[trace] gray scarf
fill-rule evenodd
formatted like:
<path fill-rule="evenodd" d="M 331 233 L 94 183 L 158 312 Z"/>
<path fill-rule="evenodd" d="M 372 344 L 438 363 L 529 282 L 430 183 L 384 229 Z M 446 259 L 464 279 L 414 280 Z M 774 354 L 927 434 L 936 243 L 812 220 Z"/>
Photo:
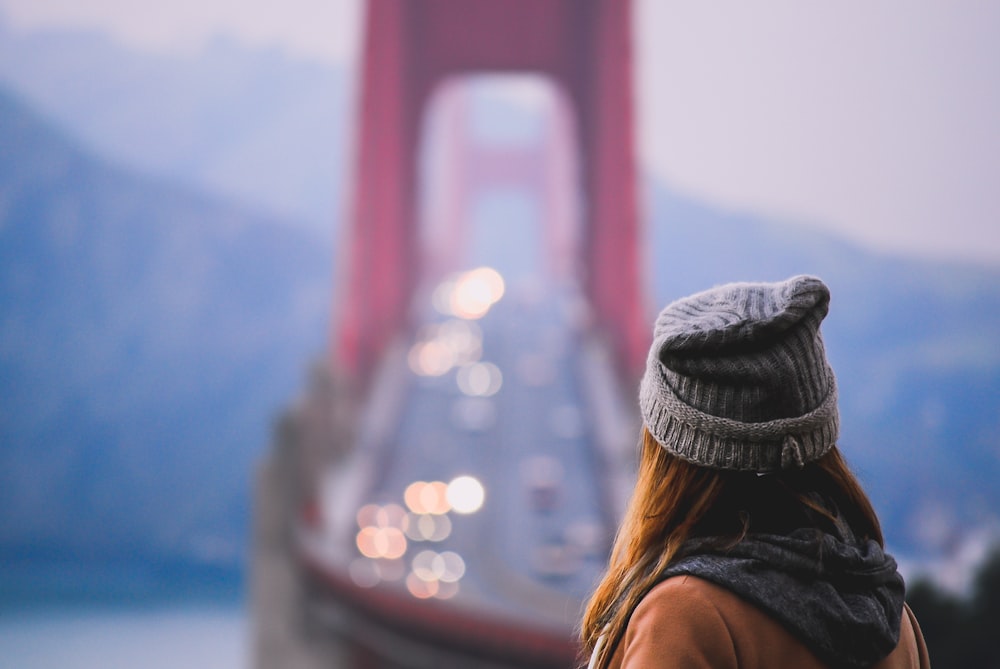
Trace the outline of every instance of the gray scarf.
<path fill-rule="evenodd" d="M 694 539 L 686 543 L 677 558 L 661 575 L 661 579 L 684 574 L 696 576 L 721 586 L 753 604 L 778 622 L 809 647 L 820 660 L 835 668 L 858 669 L 871 666 L 892 652 L 898 643 L 904 596 L 904 585 L 893 558 L 874 541 L 860 542 L 852 538 L 842 539 L 815 529 L 798 529 L 786 535 L 752 534 L 734 546 L 720 547 L 718 540 Z"/>

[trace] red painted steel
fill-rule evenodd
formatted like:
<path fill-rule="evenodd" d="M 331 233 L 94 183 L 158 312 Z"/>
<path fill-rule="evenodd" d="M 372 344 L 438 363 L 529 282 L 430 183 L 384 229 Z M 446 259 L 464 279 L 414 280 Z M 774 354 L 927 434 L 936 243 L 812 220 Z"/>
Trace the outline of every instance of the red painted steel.
<path fill-rule="evenodd" d="M 600 326 L 607 333 L 624 374 L 633 377 L 641 368 L 647 343 L 647 322 L 641 277 L 632 101 L 631 2 L 620 0 L 369 0 L 362 70 L 356 167 L 346 264 L 333 347 L 337 367 L 364 381 L 390 338 L 406 326 L 409 302 L 421 272 L 417 237 L 416 166 L 419 128 L 431 91 L 449 76 L 485 72 L 539 73 L 564 90 L 575 122 L 583 179 L 582 279 Z"/>

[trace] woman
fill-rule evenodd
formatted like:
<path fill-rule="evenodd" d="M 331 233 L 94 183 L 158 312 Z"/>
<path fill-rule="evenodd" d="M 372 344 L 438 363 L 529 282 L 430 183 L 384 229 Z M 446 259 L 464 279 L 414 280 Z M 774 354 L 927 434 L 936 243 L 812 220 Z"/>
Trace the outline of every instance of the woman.
<path fill-rule="evenodd" d="M 587 606 L 581 636 L 593 668 L 625 669 L 668 667 L 693 668 L 929 667 L 926 649 L 918 625 L 903 601 L 904 585 L 893 558 L 884 552 L 880 524 L 866 496 L 835 446 L 839 429 L 836 386 L 818 329 L 829 307 L 829 290 L 819 279 L 802 275 L 779 283 L 729 284 L 674 302 L 660 313 L 639 394 L 643 422 L 642 451 L 636 487 L 614 547 L 609 568 Z"/>

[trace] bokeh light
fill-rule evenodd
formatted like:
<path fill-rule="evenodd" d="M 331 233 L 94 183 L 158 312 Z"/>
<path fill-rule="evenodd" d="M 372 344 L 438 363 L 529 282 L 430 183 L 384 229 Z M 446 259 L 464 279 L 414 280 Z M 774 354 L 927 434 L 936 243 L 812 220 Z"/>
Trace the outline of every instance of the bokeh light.
<path fill-rule="evenodd" d="M 462 393 L 469 396 L 484 397 L 490 397 L 499 391 L 503 383 L 502 373 L 496 365 L 488 362 L 477 362 L 461 366 L 456 376 L 457 385 Z"/>
<path fill-rule="evenodd" d="M 417 375 L 431 377 L 444 375 L 456 366 L 474 363 L 480 359 L 482 352 L 482 331 L 476 324 L 464 320 L 452 319 L 442 323 L 425 326 L 418 333 L 415 341 L 408 353 L 407 360 L 409 368 Z"/>
<path fill-rule="evenodd" d="M 451 535 L 452 529 L 452 523 L 447 515 L 411 514 L 405 534 L 413 541 L 421 541 L 438 542 L 443 541 Z"/>
<path fill-rule="evenodd" d="M 406 577 L 406 586 L 409 592 L 415 597 L 422 599 L 427 599 L 435 596 L 439 589 L 438 581 L 434 580 L 426 581 L 420 578 L 413 571 Z"/>
<path fill-rule="evenodd" d="M 412 346 L 407 359 L 410 369 L 416 374 L 423 376 L 440 376 L 451 370 L 457 360 L 454 351 L 438 340 L 430 341 L 419 341 Z"/>
<path fill-rule="evenodd" d="M 485 315 L 491 306 L 489 287 L 484 282 L 466 274 L 456 282 L 451 299 L 451 309 L 453 314 L 462 318 L 471 319 L 478 319 Z"/>
<path fill-rule="evenodd" d="M 403 556 L 407 549 L 407 539 L 405 533 L 409 520 L 409 516 L 404 508 L 396 504 L 379 505 L 367 504 L 359 509 L 356 516 L 360 529 L 356 536 L 356 545 L 362 556 L 373 559 L 378 558 L 394 560 Z"/>
<path fill-rule="evenodd" d="M 448 316 L 452 314 L 451 304 L 452 294 L 455 289 L 455 278 L 449 278 L 439 284 L 434 290 L 432 294 L 432 304 L 434 308 L 439 314 Z"/>
<path fill-rule="evenodd" d="M 424 514 L 441 515 L 447 513 L 451 508 L 447 495 L 447 485 L 440 481 L 427 482 L 423 481 L 417 481 L 410 484 L 404 492 L 404 501 L 413 514 Z"/>
<path fill-rule="evenodd" d="M 380 527 L 391 527 L 403 530 L 408 519 L 406 510 L 396 504 L 387 504 L 379 509 L 376 514 L 376 524 Z"/>
<path fill-rule="evenodd" d="M 435 333 L 438 340 L 453 352 L 457 364 L 467 364 L 479 360 L 482 352 L 482 332 L 477 324 L 463 320 L 452 319 L 440 324 L 436 329 Z"/>
<path fill-rule="evenodd" d="M 491 307 L 503 297 L 505 290 L 504 278 L 495 269 L 488 267 L 480 267 L 473 270 L 455 275 L 438 285 L 432 295 L 432 303 L 438 312 L 445 315 L 452 315 L 464 319 L 473 320 L 481 318 L 489 311 Z"/>
<path fill-rule="evenodd" d="M 466 570 L 466 566 L 462 557 L 458 554 L 452 551 L 444 551 L 436 556 L 433 562 L 432 567 L 437 575 L 438 580 L 448 583 L 454 583 L 460 580 L 464 575 Z"/>
<path fill-rule="evenodd" d="M 435 571 L 434 566 L 434 562 L 438 555 L 435 551 L 425 550 L 419 553 L 413 558 L 412 565 L 413 573 L 422 580 L 427 581 L 434 581 L 439 579 L 439 575 Z"/>
<path fill-rule="evenodd" d="M 438 581 L 438 589 L 435 594 L 435 598 L 445 600 L 450 599 L 459 593 L 459 586 L 458 581 L 454 582 Z"/>
<path fill-rule="evenodd" d="M 454 583 L 458 581 L 464 576 L 466 567 L 463 558 L 458 554 L 452 551 L 445 551 L 440 553 L 430 550 L 423 550 L 414 557 L 412 563 L 412 571 L 423 581 L 440 581 L 450 583 Z"/>
<path fill-rule="evenodd" d="M 422 481 L 415 481 L 408 486 L 404 493 L 404 502 L 411 512 L 422 515 L 425 511 L 421 499 L 421 492 L 428 482 Z"/>
<path fill-rule="evenodd" d="M 357 535 L 356 542 L 359 552 L 367 558 L 377 558 L 398 559 L 405 554 L 407 547 L 407 540 L 402 530 L 394 527 L 382 527 L 368 526 L 361 529 Z"/>
<path fill-rule="evenodd" d="M 454 510 L 459 513 L 464 514 L 476 513 L 482 506 L 485 498 L 485 491 L 480 481 L 471 476 L 465 475 L 454 479 L 447 485 L 447 498 Z"/>
<path fill-rule="evenodd" d="M 366 504 L 359 509 L 356 515 L 357 523 L 359 527 L 363 528 L 367 526 L 377 526 L 378 524 L 377 518 L 381 507 L 375 504 Z"/>
<path fill-rule="evenodd" d="M 471 271 L 468 275 L 470 279 L 478 282 L 486 286 L 490 301 L 495 304 L 502 298 L 505 292 L 505 283 L 503 278 L 498 271 L 490 267 L 484 266 Z"/>

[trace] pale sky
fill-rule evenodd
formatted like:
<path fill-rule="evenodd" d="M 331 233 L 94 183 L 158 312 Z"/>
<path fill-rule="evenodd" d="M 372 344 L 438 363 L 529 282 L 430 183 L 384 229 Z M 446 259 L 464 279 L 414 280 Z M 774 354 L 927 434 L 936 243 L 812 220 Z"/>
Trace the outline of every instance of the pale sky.
<path fill-rule="evenodd" d="M 673 188 L 726 207 L 826 227 L 873 248 L 1000 265 L 1000 2 L 963 0 L 841 0 L 829 3 L 804 3 L 800 0 L 716 1 L 636 0 L 636 36 L 639 154 L 642 161 Z M 220 32 L 254 44 L 284 46 L 297 55 L 353 66 L 359 46 L 361 13 L 358 0 L 0 0 L 8 22 L 19 28 L 54 26 L 99 28 L 142 48 L 175 52 L 194 50 Z"/>

